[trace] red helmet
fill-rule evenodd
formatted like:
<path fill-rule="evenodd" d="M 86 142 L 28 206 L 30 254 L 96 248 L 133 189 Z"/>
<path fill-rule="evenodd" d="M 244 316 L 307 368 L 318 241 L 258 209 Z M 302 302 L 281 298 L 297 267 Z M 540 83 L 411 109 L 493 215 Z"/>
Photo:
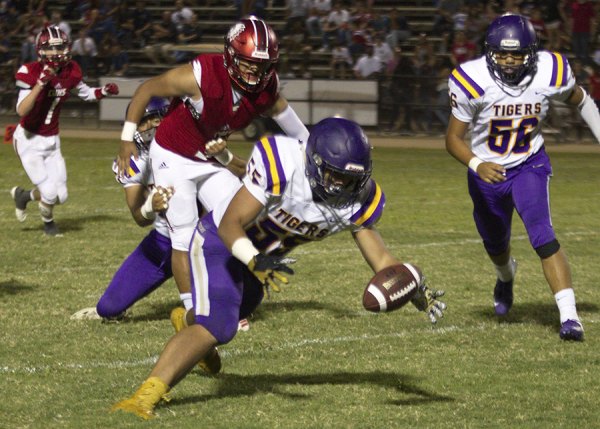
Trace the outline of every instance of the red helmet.
<path fill-rule="evenodd" d="M 242 19 L 231 27 L 225 38 L 224 63 L 232 81 L 238 88 L 247 93 L 259 92 L 265 88 L 275 73 L 275 66 L 279 57 L 279 48 L 277 38 L 272 28 L 261 19 L 252 16 Z"/>
<path fill-rule="evenodd" d="M 71 59 L 71 43 L 68 35 L 57 26 L 48 26 L 39 33 L 36 38 L 36 49 L 41 62 L 53 68 L 58 68 L 69 63 Z"/>

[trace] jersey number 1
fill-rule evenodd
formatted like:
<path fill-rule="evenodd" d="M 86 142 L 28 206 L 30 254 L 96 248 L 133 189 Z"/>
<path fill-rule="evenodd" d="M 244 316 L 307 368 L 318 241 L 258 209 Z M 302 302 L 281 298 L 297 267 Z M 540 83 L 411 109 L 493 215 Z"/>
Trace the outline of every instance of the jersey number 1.
<path fill-rule="evenodd" d="M 526 117 L 526 118 L 515 120 L 509 119 L 498 119 L 490 121 L 490 129 L 488 139 L 488 146 L 492 152 L 503 154 L 510 150 L 514 153 L 527 153 L 530 149 L 530 144 L 531 132 L 537 127 L 539 120 L 535 117 Z M 516 120 L 517 126 L 513 126 Z"/>
<path fill-rule="evenodd" d="M 50 124 L 56 107 L 60 101 L 60 97 L 55 97 L 50 106 L 44 122 L 45 126 L 46 125 Z"/>

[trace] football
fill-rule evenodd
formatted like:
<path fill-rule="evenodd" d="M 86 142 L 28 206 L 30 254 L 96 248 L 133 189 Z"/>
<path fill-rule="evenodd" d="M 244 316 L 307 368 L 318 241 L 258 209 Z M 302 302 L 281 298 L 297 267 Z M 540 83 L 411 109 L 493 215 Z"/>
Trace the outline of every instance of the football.
<path fill-rule="evenodd" d="M 388 267 L 378 272 L 372 277 L 364 291 L 363 298 L 363 305 L 366 310 L 373 312 L 388 312 L 400 308 L 410 301 L 410 300 L 416 292 L 423 279 L 422 271 L 416 266 L 408 263 L 405 263 Z"/>

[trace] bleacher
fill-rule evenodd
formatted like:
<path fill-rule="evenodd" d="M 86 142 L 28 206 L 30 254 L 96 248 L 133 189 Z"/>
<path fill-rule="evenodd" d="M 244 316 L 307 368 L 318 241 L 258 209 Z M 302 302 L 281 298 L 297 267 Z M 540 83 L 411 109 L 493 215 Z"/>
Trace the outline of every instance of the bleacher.
<path fill-rule="evenodd" d="M 202 44 L 191 45 L 174 45 L 173 50 L 200 52 L 216 52 L 215 46 L 222 46 L 223 38 L 231 24 L 237 20 L 237 11 L 232 4 L 227 6 L 213 0 L 199 3 L 211 3 L 211 5 L 193 6 L 192 8 L 198 16 L 200 25 L 203 29 Z M 412 36 L 401 44 L 403 51 L 406 55 L 411 55 L 419 33 L 427 33 L 432 43 L 439 43 L 442 39 L 431 34 L 435 9 L 433 0 L 375 0 L 374 9 L 385 15 L 393 7 L 397 8 L 400 14 L 406 17 L 412 32 Z M 168 64 L 153 65 L 146 57 L 141 49 L 128 49 L 130 61 L 128 76 L 133 77 L 153 75 L 160 73 L 173 66 Z M 312 50 L 308 69 L 312 77 L 319 78 L 325 78 L 329 76 L 330 53 L 317 51 L 321 44 L 320 38 L 311 38 Z M 266 19 L 278 34 L 282 33 L 286 23 L 286 8 L 281 5 L 283 1 L 271 1 L 266 10 Z M 157 21 L 161 15 L 165 10 L 173 10 L 173 0 L 148 0 L 146 8 Z M 49 0 L 49 9 L 64 7 L 68 0 Z M 83 23 L 71 19 L 72 32 L 74 36 Z M 286 55 L 285 49 L 281 51 L 282 55 Z"/>

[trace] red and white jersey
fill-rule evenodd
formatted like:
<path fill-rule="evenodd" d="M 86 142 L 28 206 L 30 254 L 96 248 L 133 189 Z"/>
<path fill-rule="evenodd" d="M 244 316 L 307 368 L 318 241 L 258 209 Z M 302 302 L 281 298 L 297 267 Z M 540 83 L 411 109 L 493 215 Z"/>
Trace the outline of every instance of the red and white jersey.
<path fill-rule="evenodd" d="M 38 96 L 32 110 L 20 120 L 21 126 L 28 131 L 43 136 L 49 136 L 58 134 L 59 130 L 59 117 L 62 106 L 69 97 L 72 89 L 77 88 L 82 80 L 82 72 L 80 66 L 74 61 L 70 61 L 66 66 L 62 67 L 58 74 L 49 82 L 45 86 Z M 17 87 L 24 90 L 29 90 L 35 86 L 44 66 L 42 62 L 33 62 L 22 65 L 16 73 L 15 76 Z"/>
<path fill-rule="evenodd" d="M 203 54 L 196 57 L 192 62 L 193 71 L 202 95 L 202 101 L 198 102 L 183 98 L 179 98 L 173 101 L 168 113 L 159 126 L 156 133 L 155 140 L 162 147 L 184 157 L 201 160 L 206 160 L 205 154 L 205 144 L 209 141 L 218 137 L 226 137 L 234 131 L 243 129 L 256 117 L 272 107 L 278 97 L 279 83 L 276 75 L 267 86 L 264 91 L 258 93 L 245 95 L 235 104 L 234 97 L 229 75 L 225 67 L 222 54 Z"/>

